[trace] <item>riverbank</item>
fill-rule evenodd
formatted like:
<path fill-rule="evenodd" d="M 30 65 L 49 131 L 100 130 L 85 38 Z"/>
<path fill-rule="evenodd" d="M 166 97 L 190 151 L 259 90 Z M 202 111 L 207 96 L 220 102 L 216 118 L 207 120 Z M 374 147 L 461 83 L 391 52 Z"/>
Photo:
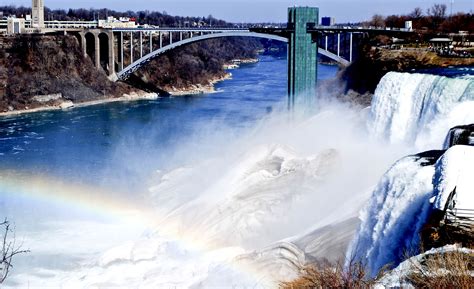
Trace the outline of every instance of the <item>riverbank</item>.
<path fill-rule="evenodd" d="M 193 85 L 187 88 L 182 89 L 178 89 L 174 87 L 167 91 L 170 95 L 174 96 L 193 95 L 210 93 L 214 93 L 216 92 L 215 88 L 215 84 L 232 78 L 232 74 L 227 72 L 224 76 L 220 77 L 215 77 L 209 81 L 209 84 L 204 84 L 206 85 L 199 84 Z"/>
<path fill-rule="evenodd" d="M 232 73 L 226 72 L 223 76 L 213 77 L 208 81 L 208 84 L 198 84 L 192 85 L 186 88 L 179 89 L 175 87 L 170 87 L 172 88 L 166 91 L 173 96 L 192 95 L 212 93 L 216 93 L 215 84 L 227 80 L 232 79 Z M 234 59 L 228 62 L 223 65 L 223 69 L 226 70 L 239 69 L 241 65 L 255 64 L 259 62 L 259 58 L 240 58 L 238 59 Z"/>
<path fill-rule="evenodd" d="M 372 93 L 376 90 L 377 85 L 385 74 L 391 71 L 398 72 L 412 72 L 417 70 L 450 67 L 461 67 L 474 65 L 474 58 L 457 58 L 440 56 L 433 52 L 423 49 L 404 49 L 394 50 L 375 47 L 370 47 L 361 52 L 359 58 L 343 71 L 341 72 L 340 77 L 346 83 L 345 92 L 352 90 L 360 94 Z"/>
<path fill-rule="evenodd" d="M 224 70 L 223 65 L 237 59 L 242 63 L 254 63 L 257 49 L 261 43 L 245 39 L 208 40 L 205 45 L 197 43 L 172 51 L 155 59 L 148 65 L 137 72 L 126 82 L 113 82 L 107 76 L 107 68 L 96 68 L 90 57 L 85 57 L 75 36 L 53 35 L 22 35 L 11 37 L 0 37 L 0 115 L 68 108 L 79 104 L 112 101 L 128 100 L 128 97 L 116 97 L 137 94 L 141 94 L 145 91 L 165 95 L 182 95 L 210 93 L 215 92 L 214 84 L 232 77 Z"/>
<path fill-rule="evenodd" d="M 31 113 L 47 111 L 62 110 L 71 109 L 81 107 L 96 105 L 115 102 L 122 102 L 144 100 L 151 100 L 156 99 L 160 96 L 155 93 L 149 93 L 141 91 L 136 91 L 129 94 L 124 94 L 120 97 L 115 97 L 111 96 L 107 98 L 87 101 L 76 103 L 69 100 L 65 100 L 59 101 L 53 104 L 49 104 L 33 108 L 28 108 L 21 110 L 12 110 L 4 112 L 0 112 L 0 117 L 5 117 L 14 116 Z"/>

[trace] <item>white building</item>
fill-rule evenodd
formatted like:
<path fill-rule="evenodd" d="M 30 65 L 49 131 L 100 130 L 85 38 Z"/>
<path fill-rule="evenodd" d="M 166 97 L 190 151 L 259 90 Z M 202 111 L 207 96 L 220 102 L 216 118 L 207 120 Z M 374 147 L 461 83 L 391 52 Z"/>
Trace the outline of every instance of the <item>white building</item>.
<path fill-rule="evenodd" d="M 7 33 L 8 35 L 19 34 L 24 33 L 25 29 L 25 19 L 21 18 L 16 18 L 12 17 L 7 19 Z"/>
<path fill-rule="evenodd" d="M 111 16 L 110 16 L 105 20 L 98 20 L 98 27 L 103 28 L 136 28 L 137 26 L 135 18 L 121 17 L 117 19 Z"/>

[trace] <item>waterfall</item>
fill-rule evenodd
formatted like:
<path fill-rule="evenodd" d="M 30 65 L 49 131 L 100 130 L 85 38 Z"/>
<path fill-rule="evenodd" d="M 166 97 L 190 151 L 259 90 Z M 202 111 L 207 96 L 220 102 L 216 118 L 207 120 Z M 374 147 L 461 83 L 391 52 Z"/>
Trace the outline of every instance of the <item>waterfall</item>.
<path fill-rule="evenodd" d="M 457 145 L 447 151 L 430 151 L 403 158 L 395 163 L 380 180 L 366 206 L 360 213 L 361 224 L 353 242 L 348 251 L 348 257 L 355 257 L 366 263 L 370 274 L 374 277 L 382 267 L 387 265 L 395 266 L 407 256 L 419 252 L 419 231 L 425 223 L 432 208 L 431 199 L 438 203 L 447 198 L 453 187 L 468 183 L 470 170 L 463 159 L 474 157 L 474 151 L 468 147 L 461 149 Z M 414 150 L 441 149 L 450 127 L 474 123 L 474 79 L 469 77 L 453 78 L 424 74 L 415 74 L 390 72 L 381 81 L 376 90 L 367 124 L 372 135 L 376 138 L 386 139 L 390 143 L 403 143 L 414 146 Z M 464 206 L 472 206 L 471 197 L 464 197 Z M 437 208 L 444 206 L 437 203 Z M 448 163 L 446 155 L 450 155 Z"/>
<path fill-rule="evenodd" d="M 431 149 L 435 146 L 440 147 L 449 128 L 461 124 L 474 122 L 474 78 L 470 77 L 451 78 L 426 74 L 389 72 L 382 79 L 377 87 L 372 103 L 368 124 L 369 129 L 374 137 L 386 139 L 392 143 L 405 142 L 414 143 L 419 150 Z"/>

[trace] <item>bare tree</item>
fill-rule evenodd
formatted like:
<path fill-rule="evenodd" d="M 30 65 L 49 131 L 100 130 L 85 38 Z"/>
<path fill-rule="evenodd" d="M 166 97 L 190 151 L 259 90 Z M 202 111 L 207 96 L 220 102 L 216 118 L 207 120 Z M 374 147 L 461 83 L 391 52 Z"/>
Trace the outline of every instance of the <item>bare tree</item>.
<path fill-rule="evenodd" d="M 0 259 L 0 284 L 2 284 L 6 279 L 12 267 L 12 260 L 14 256 L 20 254 L 29 252 L 29 250 L 20 250 L 21 246 L 16 244 L 15 236 L 9 238 L 8 234 L 13 233 L 8 220 L 6 219 L 0 223 L 0 226 L 3 226 L 4 232 L 1 246 Z"/>
<path fill-rule="evenodd" d="M 410 18 L 415 19 L 419 19 L 423 16 L 423 12 L 421 8 L 420 7 L 416 7 L 409 15 Z"/>
<path fill-rule="evenodd" d="M 432 16 L 432 17 L 444 19 L 446 16 L 447 6 L 444 4 L 435 4 L 430 8 L 428 10 L 428 15 Z"/>
<path fill-rule="evenodd" d="M 384 27 L 385 25 L 385 20 L 384 16 L 378 14 L 374 14 L 370 22 L 368 23 L 372 26 L 379 27 Z"/>

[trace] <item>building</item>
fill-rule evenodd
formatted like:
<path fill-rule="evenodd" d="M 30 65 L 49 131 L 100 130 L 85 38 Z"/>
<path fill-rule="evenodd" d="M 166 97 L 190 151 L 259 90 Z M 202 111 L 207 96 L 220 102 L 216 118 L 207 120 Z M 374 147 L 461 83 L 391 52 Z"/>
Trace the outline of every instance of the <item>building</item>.
<path fill-rule="evenodd" d="M 45 27 L 44 22 L 44 0 L 32 0 L 32 28 L 38 29 L 42 29 Z"/>
<path fill-rule="evenodd" d="M 449 38 L 433 38 L 429 40 L 430 45 L 434 48 L 437 49 L 443 49 L 452 48 L 452 42 L 454 41 Z"/>
<path fill-rule="evenodd" d="M 12 17 L 7 19 L 7 33 L 8 35 L 19 34 L 24 33 L 25 29 L 25 19 L 21 18 L 18 18 Z"/>
<path fill-rule="evenodd" d="M 98 20 L 98 27 L 103 28 L 136 28 L 139 26 L 136 24 L 136 20 L 135 18 L 121 17 L 117 19 L 111 16 L 110 16 L 105 20 Z"/>
<path fill-rule="evenodd" d="M 331 26 L 335 25 L 335 18 L 333 17 L 322 17 L 321 20 L 321 25 L 324 26 Z"/>

